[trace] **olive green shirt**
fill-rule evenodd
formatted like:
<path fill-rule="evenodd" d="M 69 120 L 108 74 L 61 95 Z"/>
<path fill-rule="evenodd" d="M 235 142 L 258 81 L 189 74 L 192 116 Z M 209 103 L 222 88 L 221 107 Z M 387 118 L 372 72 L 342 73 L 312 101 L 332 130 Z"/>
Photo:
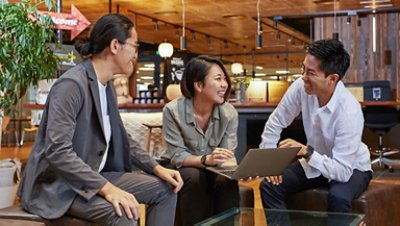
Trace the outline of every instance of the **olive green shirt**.
<path fill-rule="evenodd" d="M 169 159 L 174 166 L 178 168 L 182 167 L 183 161 L 190 155 L 198 155 L 210 154 L 216 147 L 224 148 L 235 151 L 237 143 L 238 114 L 236 110 L 231 104 L 227 103 L 220 105 L 215 105 L 212 115 L 209 121 L 208 126 L 205 132 L 201 129 L 194 117 L 192 100 L 184 97 L 181 97 L 166 104 L 163 110 L 163 133 L 166 143 L 167 149 L 163 156 L 164 159 Z"/>

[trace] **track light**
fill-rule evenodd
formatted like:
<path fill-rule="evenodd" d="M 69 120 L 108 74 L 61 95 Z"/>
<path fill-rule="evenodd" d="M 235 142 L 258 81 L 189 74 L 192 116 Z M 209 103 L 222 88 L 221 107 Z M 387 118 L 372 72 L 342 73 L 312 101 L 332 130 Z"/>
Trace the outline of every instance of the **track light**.
<path fill-rule="evenodd" d="M 206 39 L 206 41 L 210 48 L 211 48 L 211 44 L 212 38 L 214 38 L 218 41 L 220 41 L 224 43 L 224 48 L 229 48 L 228 44 L 230 42 L 235 45 L 239 46 L 240 45 L 236 43 L 223 38 L 218 37 L 209 35 L 209 34 L 191 29 L 190 28 L 186 29 L 185 18 L 185 0 L 181 0 L 182 2 L 182 24 L 175 24 L 161 19 L 138 13 L 128 9 L 128 13 L 132 13 L 136 16 L 141 16 L 147 18 L 151 20 L 153 24 L 153 29 L 156 31 L 160 29 L 159 24 L 160 23 L 172 26 L 175 31 L 175 36 L 180 38 L 180 46 L 182 50 L 186 49 L 187 47 L 187 38 L 185 34 L 185 30 L 189 30 L 190 34 L 189 39 L 193 40 L 194 42 L 197 38 L 198 33 L 199 34 L 203 36 L 204 35 Z M 182 34 L 180 30 L 180 29 L 182 29 Z"/>
<path fill-rule="evenodd" d="M 153 20 L 154 24 L 153 28 L 156 32 L 157 31 L 159 30 L 158 21 L 154 19 Z"/>
<path fill-rule="evenodd" d="M 260 34 L 256 35 L 256 47 L 257 49 L 261 49 L 262 47 L 262 36 L 263 35 Z"/>
<path fill-rule="evenodd" d="M 347 16 L 347 18 L 346 23 L 349 24 L 351 23 L 351 16 L 355 16 L 358 14 L 354 11 L 348 11 Z"/>
<path fill-rule="evenodd" d="M 196 39 L 196 33 L 192 31 L 191 36 L 192 41 L 195 41 Z"/>
<path fill-rule="evenodd" d="M 175 34 L 178 38 L 180 35 L 180 33 L 178 27 L 177 26 Z"/>
<path fill-rule="evenodd" d="M 187 48 L 187 41 L 186 36 L 181 36 L 180 39 L 180 49 L 182 50 L 186 50 Z"/>
<path fill-rule="evenodd" d="M 206 37 L 207 43 L 209 45 L 211 45 L 211 38 L 208 34 Z"/>

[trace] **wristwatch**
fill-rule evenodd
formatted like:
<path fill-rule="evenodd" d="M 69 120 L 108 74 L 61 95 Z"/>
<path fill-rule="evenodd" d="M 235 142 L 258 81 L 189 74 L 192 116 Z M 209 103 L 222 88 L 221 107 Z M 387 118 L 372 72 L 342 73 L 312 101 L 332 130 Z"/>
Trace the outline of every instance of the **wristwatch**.
<path fill-rule="evenodd" d="M 314 150 L 314 148 L 312 146 L 308 145 L 307 146 L 307 151 L 305 155 L 303 156 L 307 159 L 313 154 Z"/>
<path fill-rule="evenodd" d="M 206 167 L 206 166 L 210 166 L 206 164 L 206 160 L 207 156 L 206 154 L 202 156 L 200 162 L 201 160 L 201 164 Z"/>

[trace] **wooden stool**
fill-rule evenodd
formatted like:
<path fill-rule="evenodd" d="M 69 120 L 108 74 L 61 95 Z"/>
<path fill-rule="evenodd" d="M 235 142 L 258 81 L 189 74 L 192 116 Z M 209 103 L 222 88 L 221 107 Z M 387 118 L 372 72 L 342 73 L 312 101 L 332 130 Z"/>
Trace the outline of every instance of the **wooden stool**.
<path fill-rule="evenodd" d="M 4 115 L 3 117 L 2 128 L 1 134 L 2 132 L 4 139 L 7 135 L 7 146 L 10 147 L 11 145 L 11 134 L 14 133 L 15 139 L 18 147 L 18 138 L 17 131 L 14 129 L 12 129 L 8 128 L 9 123 L 11 119 L 10 116 Z"/>
<path fill-rule="evenodd" d="M 30 133 L 28 132 L 33 133 L 31 132 L 36 133 L 38 131 L 38 127 L 34 125 L 31 125 L 31 127 L 26 128 L 25 127 L 22 131 L 21 139 L 19 145 L 19 146 L 23 146 L 25 137 L 25 133 Z"/>
<path fill-rule="evenodd" d="M 148 123 L 144 123 L 142 124 L 148 128 L 148 133 L 146 146 L 146 150 L 150 153 L 150 144 L 152 139 L 152 135 L 153 129 L 158 129 L 156 128 L 162 129 L 162 124 L 154 124 Z M 163 136 L 161 135 L 162 143 L 163 141 Z M 156 153 L 152 153 L 153 155 Z"/>

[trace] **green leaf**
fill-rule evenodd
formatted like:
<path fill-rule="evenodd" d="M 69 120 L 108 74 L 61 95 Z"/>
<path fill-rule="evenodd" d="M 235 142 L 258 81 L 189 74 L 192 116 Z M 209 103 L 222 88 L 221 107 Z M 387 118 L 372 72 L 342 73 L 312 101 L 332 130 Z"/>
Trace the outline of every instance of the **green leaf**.
<path fill-rule="evenodd" d="M 49 12 L 52 8 L 53 6 L 53 1 L 51 0 L 45 0 L 45 4 L 47 7 Z"/>
<path fill-rule="evenodd" d="M 45 3 L 47 7 L 52 7 L 52 0 L 23 0 L 15 4 L 7 4 L 5 0 L 0 0 L 0 44 L 1 48 L 0 55 L 0 91 L 4 92 L 4 96 L 0 96 L 0 109 L 8 110 L 24 95 L 27 89 L 30 84 L 35 84 L 41 79 L 54 78 L 57 70 L 57 60 L 51 50 L 47 48 L 46 43 L 56 40 L 55 33 L 51 28 L 53 23 L 50 17 L 38 17 L 37 12 L 37 5 Z M 34 21 L 28 18 L 28 13 L 37 17 L 39 21 Z"/>

